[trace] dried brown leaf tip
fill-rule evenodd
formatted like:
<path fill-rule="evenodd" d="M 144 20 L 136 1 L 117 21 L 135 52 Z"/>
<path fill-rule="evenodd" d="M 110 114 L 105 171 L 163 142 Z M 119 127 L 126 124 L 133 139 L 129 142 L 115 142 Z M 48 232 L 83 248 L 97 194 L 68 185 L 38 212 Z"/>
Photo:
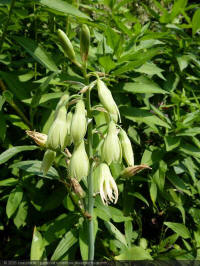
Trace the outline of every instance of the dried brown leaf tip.
<path fill-rule="evenodd" d="M 85 192 L 82 188 L 78 181 L 74 178 L 71 178 L 70 181 L 72 185 L 73 189 L 76 195 L 77 194 L 80 198 L 84 198 L 85 196 Z"/>
<path fill-rule="evenodd" d="M 125 168 L 121 173 L 120 176 L 124 178 L 128 178 L 133 176 L 139 172 L 145 169 L 153 169 L 147 165 L 143 164 L 141 165 L 137 165 Z"/>

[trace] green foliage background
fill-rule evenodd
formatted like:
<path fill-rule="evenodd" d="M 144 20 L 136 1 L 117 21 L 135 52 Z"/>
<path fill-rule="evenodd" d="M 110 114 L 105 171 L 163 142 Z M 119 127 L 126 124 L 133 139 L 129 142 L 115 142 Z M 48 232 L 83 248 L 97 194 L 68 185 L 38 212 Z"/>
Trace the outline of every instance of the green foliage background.
<path fill-rule="evenodd" d="M 147 1 L 114 0 L 72 1 L 56 0 L 22 1 L 0 0 L 0 31 L 1 35 L 0 50 L 0 151 L 0 258 L 71 260 L 87 259 L 87 239 L 86 222 L 74 205 L 66 189 L 58 179 L 60 175 L 65 179 L 66 171 L 64 159 L 58 157 L 55 164 L 44 178 L 39 170 L 44 151 L 33 144 L 24 133 L 27 128 L 47 134 L 52 121 L 55 107 L 62 94 L 67 90 L 71 93 L 78 92 L 82 87 L 83 79 L 79 70 L 64 57 L 56 32 L 58 28 L 66 31 L 80 60 L 80 28 L 83 23 L 89 26 L 91 33 L 91 44 L 88 65 L 89 71 L 98 71 L 106 74 L 106 81 L 120 110 L 123 125 L 127 130 L 133 145 L 136 165 L 147 164 L 153 168 L 139 173 L 129 179 L 122 179 L 119 175 L 121 170 L 119 165 L 113 165 L 112 170 L 120 191 L 119 202 L 114 206 L 104 206 L 98 196 L 95 201 L 95 229 L 96 235 L 95 260 L 174 259 L 199 259 L 200 237 L 200 182 L 199 178 L 200 152 L 200 105 L 199 101 L 200 59 L 200 4 L 196 1 L 179 0 Z M 97 96 L 93 93 L 92 101 L 97 102 Z"/>

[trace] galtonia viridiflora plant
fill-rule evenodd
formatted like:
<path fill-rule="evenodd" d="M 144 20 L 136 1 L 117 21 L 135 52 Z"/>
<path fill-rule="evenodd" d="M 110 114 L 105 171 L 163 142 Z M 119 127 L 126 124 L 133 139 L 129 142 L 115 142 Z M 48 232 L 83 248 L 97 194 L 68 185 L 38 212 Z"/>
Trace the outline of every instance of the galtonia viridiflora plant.
<path fill-rule="evenodd" d="M 66 158 L 66 162 L 67 174 L 66 179 L 61 181 L 67 188 L 73 200 L 81 212 L 88 221 L 89 247 L 89 255 L 88 259 L 93 259 L 94 255 L 93 219 L 93 209 L 95 197 L 99 194 L 104 205 L 112 204 L 116 204 L 119 197 L 119 193 L 116 181 L 112 175 L 110 167 L 113 164 L 118 163 L 122 165 L 121 177 L 128 178 L 148 166 L 144 165 L 134 166 L 134 155 L 130 139 L 127 135 L 126 131 L 121 128 L 120 124 L 120 112 L 111 92 L 105 83 L 106 79 L 104 73 L 94 72 L 87 72 L 87 61 L 90 43 L 90 33 L 87 25 L 82 26 L 80 41 L 80 52 L 82 60 L 82 64 L 78 62 L 72 44 L 66 35 L 62 30 L 58 30 L 58 38 L 63 51 L 66 57 L 82 71 L 85 82 L 84 86 L 78 94 L 71 95 L 67 92 L 63 94 L 57 105 L 53 122 L 49 129 L 48 135 L 32 131 L 27 131 L 28 135 L 33 138 L 36 143 L 45 149 L 43 160 L 41 166 L 41 170 L 45 176 L 54 162 L 57 155 L 63 154 Z M 105 122 L 101 125 L 95 125 L 94 113 L 100 112 L 103 114 Z M 99 104 L 92 106 L 91 98 L 93 94 L 97 96 L 99 100 Z M 101 130 L 102 127 L 106 127 L 106 131 Z M 92 141 L 95 135 L 95 145 Z M 84 206 L 87 206 L 86 210 Z"/>

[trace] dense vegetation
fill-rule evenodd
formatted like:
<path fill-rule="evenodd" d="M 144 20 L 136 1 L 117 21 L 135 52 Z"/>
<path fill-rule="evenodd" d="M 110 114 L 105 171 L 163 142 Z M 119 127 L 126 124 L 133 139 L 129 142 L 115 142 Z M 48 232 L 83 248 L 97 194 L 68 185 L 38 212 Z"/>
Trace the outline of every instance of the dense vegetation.
<path fill-rule="evenodd" d="M 200 101 L 199 83 L 200 77 L 200 5 L 197 1 L 177 0 L 148 1 L 114 0 L 88 0 L 82 1 L 48 0 L 30 1 L 0 0 L 0 152 L 0 239 L 0 259 L 13 259 L 86 260 L 88 256 L 87 217 L 81 212 L 67 178 L 68 172 L 65 159 L 62 154 L 58 155 L 52 167 L 44 177 L 40 169 L 45 150 L 38 146 L 26 135 L 25 130 L 34 130 L 47 134 L 54 118 L 55 108 L 62 95 L 78 93 L 85 85 L 85 80 L 78 66 L 72 63 L 64 54 L 57 35 L 58 28 L 65 31 L 74 48 L 78 62 L 81 63 L 80 46 L 81 25 L 87 25 L 91 35 L 87 69 L 88 73 L 98 73 L 111 91 L 120 111 L 123 128 L 127 131 L 134 150 L 135 165 L 148 165 L 152 169 L 146 169 L 128 178 L 121 176 L 122 165 L 116 163 L 111 165 L 112 174 L 118 186 L 119 196 L 117 204 L 103 205 L 98 194 L 95 198 L 94 218 L 95 230 L 95 260 L 180 259 L 200 259 L 200 182 L 199 178 L 200 152 Z M 95 120 L 100 127 L 105 124 L 100 112 L 96 109 Z M 98 104 L 98 94 L 95 86 L 91 95 L 93 104 Z M 95 81 L 95 75 L 90 75 L 89 82 Z M 71 145 L 68 150 L 72 152 Z M 65 186 L 61 180 L 65 180 Z"/>

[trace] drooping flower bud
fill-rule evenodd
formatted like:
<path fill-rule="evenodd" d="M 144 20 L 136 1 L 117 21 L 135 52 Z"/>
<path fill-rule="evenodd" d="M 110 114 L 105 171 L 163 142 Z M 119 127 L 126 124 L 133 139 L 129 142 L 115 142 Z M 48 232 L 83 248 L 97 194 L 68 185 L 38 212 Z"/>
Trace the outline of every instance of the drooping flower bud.
<path fill-rule="evenodd" d="M 65 142 L 65 146 L 70 146 L 72 143 L 71 127 L 72 116 L 73 116 L 72 112 L 69 112 L 67 115 L 67 121 L 66 119 L 67 126 Z"/>
<path fill-rule="evenodd" d="M 117 202 L 118 198 L 118 189 L 114 179 L 111 174 L 110 170 L 107 164 L 103 163 L 101 163 L 94 171 L 93 175 L 94 183 L 94 192 L 100 192 L 100 196 L 102 201 L 104 205 L 108 205 L 110 201 L 111 202 L 114 202 L 114 205 Z"/>
<path fill-rule="evenodd" d="M 143 164 L 144 165 L 137 165 L 125 168 L 120 174 L 121 177 L 124 178 L 129 178 L 135 175 L 139 172 L 145 169 L 150 169 L 152 168 L 147 165 Z"/>
<path fill-rule="evenodd" d="M 122 150 L 122 154 L 128 166 L 134 166 L 134 156 L 131 143 L 129 138 L 128 137 L 126 133 L 122 128 L 120 131 L 120 138 Z"/>
<path fill-rule="evenodd" d="M 42 147 L 45 147 L 46 145 L 47 140 L 47 136 L 46 134 L 38 133 L 40 132 L 26 130 L 26 134 L 32 138 L 34 140 L 36 144 Z"/>
<path fill-rule="evenodd" d="M 65 147 L 66 136 L 67 130 L 66 108 L 65 106 L 61 106 L 63 107 L 60 107 L 57 113 L 57 115 L 54 121 L 49 130 L 48 135 L 47 142 L 47 146 L 49 149 L 56 150 L 61 149 L 62 151 Z"/>
<path fill-rule="evenodd" d="M 121 146 L 119 139 L 117 135 L 117 130 L 114 122 L 112 120 L 109 124 L 108 131 L 107 135 L 104 141 L 101 151 L 101 157 L 102 161 L 106 161 L 109 166 L 112 162 L 120 162 L 122 157 L 122 153 Z"/>
<path fill-rule="evenodd" d="M 86 178 L 88 176 L 89 168 L 89 160 L 86 152 L 85 149 L 84 141 L 82 140 L 75 148 L 71 158 L 70 160 L 69 169 L 69 174 L 70 178 L 74 178 L 78 180 L 79 182 L 82 178 Z"/>
<path fill-rule="evenodd" d="M 60 41 L 65 54 L 66 54 L 66 55 L 71 61 L 75 61 L 75 53 L 71 42 L 65 33 L 60 29 L 58 29 L 58 36 Z"/>
<path fill-rule="evenodd" d="M 98 79 L 97 82 L 98 95 L 101 103 L 104 107 L 109 113 L 111 117 L 115 122 L 116 124 L 118 121 L 118 116 L 120 119 L 120 114 L 117 106 L 114 100 L 110 91 L 102 80 Z"/>
<path fill-rule="evenodd" d="M 48 149 L 45 153 L 43 159 L 41 166 L 41 170 L 43 173 L 43 175 L 47 175 L 46 174 L 51 166 L 56 156 L 56 152 Z"/>
<path fill-rule="evenodd" d="M 71 132 L 72 138 L 74 143 L 77 144 L 83 139 L 86 133 L 87 127 L 86 114 L 85 105 L 83 101 L 81 100 L 79 100 L 76 105 L 75 113 L 74 114 L 72 118 L 71 128 Z"/>
<path fill-rule="evenodd" d="M 87 61 L 89 49 L 90 43 L 90 32 L 88 26 L 84 24 L 85 25 L 82 25 L 80 41 L 80 51 L 83 62 Z"/>

